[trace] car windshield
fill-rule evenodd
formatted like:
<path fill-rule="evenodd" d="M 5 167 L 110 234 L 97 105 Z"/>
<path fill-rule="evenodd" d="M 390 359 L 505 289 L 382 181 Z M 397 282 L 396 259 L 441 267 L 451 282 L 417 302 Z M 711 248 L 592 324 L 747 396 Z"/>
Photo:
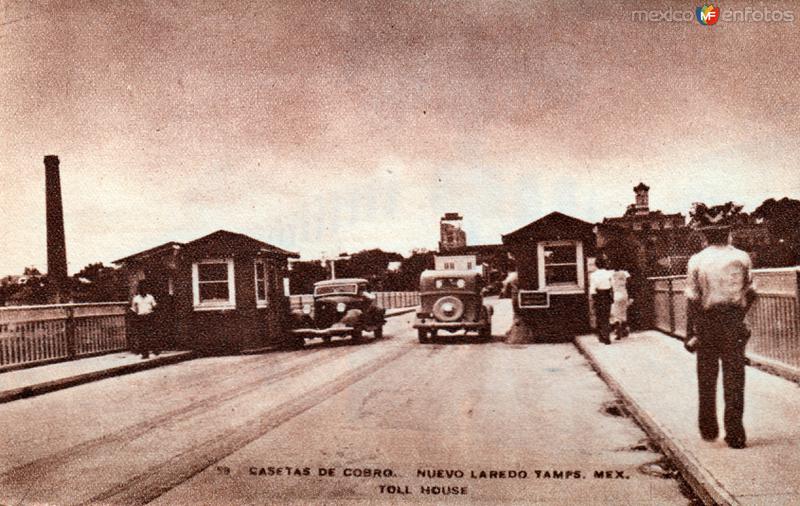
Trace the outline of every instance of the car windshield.
<path fill-rule="evenodd" d="M 351 284 L 345 284 L 329 285 L 319 286 L 315 288 L 315 295 L 318 296 L 334 295 L 339 294 L 358 294 L 358 285 L 353 283 Z"/>
<path fill-rule="evenodd" d="M 435 284 L 436 289 L 449 289 L 464 288 L 466 284 L 464 279 L 462 278 L 446 277 L 448 278 L 440 278 L 436 279 Z"/>

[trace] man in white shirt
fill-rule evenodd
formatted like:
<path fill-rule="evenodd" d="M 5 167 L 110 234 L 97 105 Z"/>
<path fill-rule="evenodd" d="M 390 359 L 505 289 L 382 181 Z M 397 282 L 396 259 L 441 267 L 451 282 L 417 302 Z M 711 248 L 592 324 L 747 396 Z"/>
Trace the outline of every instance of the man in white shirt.
<path fill-rule="evenodd" d="M 135 337 L 138 350 L 144 360 L 148 358 L 151 350 L 157 355 L 161 352 L 154 340 L 155 330 L 154 310 L 157 304 L 154 297 L 148 291 L 145 281 L 140 281 L 137 289 L 138 293 L 133 298 L 131 304 L 131 310 L 134 314 L 133 327 Z"/>
<path fill-rule="evenodd" d="M 612 271 L 606 269 L 606 261 L 602 258 L 597 258 L 595 264 L 598 269 L 591 273 L 589 277 L 589 291 L 592 298 L 597 328 L 600 342 L 607 344 L 611 344 L 610 339 L 609 325 L 610 311 L 612 300 L 611 289 Z"/>
<path fill-rule="evenodd" d="M 697 351 L 698 396 L 699 400 L 698 421 L 701 437 L 705 440 L 715 440 L 719 432 L 716 414 L 716 387 L 720 361 L 722 365 L 725 408 L 724 421 L 726 443 L 733 448 L 745 448 L 746 436 L 742 421 L 744 404 L 745 348 L 750 333 L 744 321 L 745 316 L 755 298 L 751 275 L 752 264 L 748 254 L 730 245 L 730 227 L 705 227 L 703 231 L 708 245 L 705 249 L 691 257 L 688 264 L 685 294 L 687 298 L 687 335 L 686 346 L 689 351 Z"/>

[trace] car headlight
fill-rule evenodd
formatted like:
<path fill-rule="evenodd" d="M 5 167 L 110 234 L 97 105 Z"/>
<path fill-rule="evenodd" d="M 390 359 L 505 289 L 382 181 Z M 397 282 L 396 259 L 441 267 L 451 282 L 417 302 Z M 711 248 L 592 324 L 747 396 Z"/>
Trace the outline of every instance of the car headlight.
<path fill-rule="evenodd" d="M 341 302 L 337 304 L 337 311 L 341 313 L 345 312 L 347 307 L 345 303 L 344 303 Z"/>
<path fill-rule="evenodd" d="M 457 287 L 459 288 L 463 288 L 465 287 L 465 283 L 464 279 L 458 279 L 457 283 Z"/>
<path fill-rule="evenodd" d="M 303 314 L 308 315 L 311 313 L 311 308 L 310 304 L 303 304 L 302 310 Z"/>

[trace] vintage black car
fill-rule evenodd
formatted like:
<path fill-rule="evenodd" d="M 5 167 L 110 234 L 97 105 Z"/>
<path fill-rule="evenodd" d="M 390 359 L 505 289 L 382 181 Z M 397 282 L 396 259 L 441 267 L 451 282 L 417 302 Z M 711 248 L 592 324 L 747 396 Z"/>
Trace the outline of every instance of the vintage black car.
<path fill-rule="evenodd" d="M 333 336 L 350 336 L 353 341 L 363 341 L 363 331 L 372 332 L 376 339 L 382 338 L 385 321 L 385 309 L 378 307 L 374 295 L 367 291 L 367 280 L 358 278 L 328 280 L 315 283 L 314 287 L 313 302 L 304 303 L 301 309 L 292 310 L 291 344 L 296 347 L 303 347 L 306 338 L 320 337 L 329 342 Z"/>
<path fill-rule="evenodd" d="M 436 338 L 439 331 L 455 332 L 461 330 L 466 332 L 477 331 L 481 339 L 490 339 L 492 334 L 491 320 L 493 308 L 484 304 L 481 293 L 482 285 L 480 276 L 475 271 L 435 270 L 427 270 L 422 273 L 420 279 L 420 291 L 421 307 L 416 316 L 414 326 L 418 331 L 419 342 L 425 343 Z"/>

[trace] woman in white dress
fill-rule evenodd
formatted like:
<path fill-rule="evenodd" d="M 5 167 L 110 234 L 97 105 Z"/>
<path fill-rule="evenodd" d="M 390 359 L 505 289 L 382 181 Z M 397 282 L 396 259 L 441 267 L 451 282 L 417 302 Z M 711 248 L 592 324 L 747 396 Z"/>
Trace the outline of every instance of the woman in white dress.
<path fill-rule="evenodd" d="M 610 321 L 612 329 L 616 334 L 616 339 L 618 340 L 628 335 L 629 332 L 627 320 L 627 311 L 630 304 L 627 288 L 627 281 L 631 274 L 624 270 L 615 270 L 611 276 L 611 285 L 613 297 L 610 312 Z"/>

